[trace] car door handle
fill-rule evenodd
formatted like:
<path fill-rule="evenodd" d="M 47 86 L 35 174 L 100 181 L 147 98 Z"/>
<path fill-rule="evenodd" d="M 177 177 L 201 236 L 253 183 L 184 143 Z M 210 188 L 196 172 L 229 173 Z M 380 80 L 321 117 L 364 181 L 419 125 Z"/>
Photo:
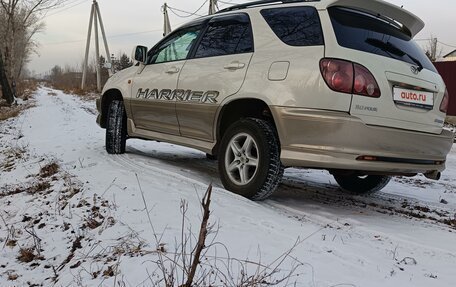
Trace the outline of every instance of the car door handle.
<path fill-rule="evenodd" d="M 231 70 L 235 70 L 242 69 L 246 66 L 245 65 L 244 63 L 237 62 L 239 61 L 235 61 L 225 66 L 224 65 L 224 69 Z"/>
<path fill-rule="evenodd" d="M 169 68 L 166 72 L 168 74 L 174 74 L 179 72 L 179 68 L 175 67 L 173 67 Z"/>

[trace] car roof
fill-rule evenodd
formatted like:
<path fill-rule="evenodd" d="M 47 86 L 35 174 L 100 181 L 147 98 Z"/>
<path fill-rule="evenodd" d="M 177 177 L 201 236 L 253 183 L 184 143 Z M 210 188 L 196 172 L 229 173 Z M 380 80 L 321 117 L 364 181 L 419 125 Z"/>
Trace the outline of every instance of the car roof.
<path fill-rule="evenodd" d="M 247 12 L 251 9 L 259 8 L 259 9 L 270 6 L 277 6 L 281 7 L 286 6 L 299 6 L 305 3 L 316 8 L 318 10 L 336 6 L 349 8 L 380 16 L 389 21 L 396 22 L 404 26 L 412 38 L 424 28 L 425 24 L 421 19 L 412 13 L 398 6 L 382 0 L 373 0 L 369 1 L 363 0 L 260 0 L 236 5 L 223 9 L 216 13 L 215 16 L 226 13 Z M 185 24 L 179 28 L 193 24 L 197 21 L 204 21 L 205 19 L 212 18 L 214 15 L 208 15 L 186 24 Z"/>
<path fill-rule="evenodd" d="M 216 13 L 216 14 L 221 13 L 249 8 L 260 6 L 278 4 L 290 4 L 294 3 L 311 2 L 321 2 L 321 0 L 260 0 L 258 1 L 254 1 L 241 4 L 234 5 L 227 8 L 221 10 Z"/>

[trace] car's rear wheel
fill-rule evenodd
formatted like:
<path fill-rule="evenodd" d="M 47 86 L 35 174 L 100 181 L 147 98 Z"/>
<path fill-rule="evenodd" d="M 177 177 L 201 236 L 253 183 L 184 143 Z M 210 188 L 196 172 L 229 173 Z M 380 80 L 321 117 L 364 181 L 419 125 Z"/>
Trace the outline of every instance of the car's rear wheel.
<path fill-rule="evenodd" d="M 106 136 L 105 140 L 106 150 L 109 154 L 121 154 L 125 152 L 126 143 L 127 135 L 127 119 L 123 102 L 118 100 L 113 100 L 110 104 L 107 115 Z"/>
<path fill-rule="evenodd" d="M 230 126 L 224 135 L 221 142 L 221 148 L 219 154 L 219 169 L 222 182 L 225 188 L 235 193 L 254 200 L 262 200 L 268 197 L 275 191 L 279 184 L 283 175 L 283 167 L 280 160 L 280 148 L 279 141 L 274 128 L 271 123 L 263 120 L 253 119 L 242 119 Z"/>
<path fill-rule="evenodd" d="M 206 153 L 206 158 L 209 160 L 217 160 L 217 155 L 213 154 L 215 155 L 212 155 L 208 153 Z"/>
<path fill-rule="evenodd" d="M 343 190 L 355 194 L 360 194 L 358 195 L 365 194 L 374 193 L 379 191 L 383 189 L 389 182 L 392 178 L 390 176 L 368 175 L 363 176 L 359 175 L 333 175 L 336 181 Z"/>

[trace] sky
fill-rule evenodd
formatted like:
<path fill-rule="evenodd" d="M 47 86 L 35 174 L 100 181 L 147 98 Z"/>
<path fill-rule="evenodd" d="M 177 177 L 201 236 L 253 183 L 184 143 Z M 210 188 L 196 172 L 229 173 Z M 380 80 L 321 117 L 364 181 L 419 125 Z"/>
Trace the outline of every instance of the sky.
<path fill-rule="evenodd" d="M 162 38 L 163 28 L 163 18 L 161 7 L 165 1 L 171 7 L 194 13 L 206 0 L 98 0 L 107 36 L 111 54 L 117 55 L 124 51 L 129 56 L 134 46 L 140 44 L 150 47 Z M 27 68 L 35 74 L 43 74 L 49 71 L 54 65 L 80 67 L 84 57 L 90 11 L 92 0 L 69 0 L 65 6 L 49 12 L 43 20 L 46 24 L 45 31 L 37 35 L 36 39 L 40 45 Z M 456 23 L 455 13 L 456 9 L 456 0 L 440 0 L 436 1 L 420 0 L 386 0 L 392 3 L 401 6 L 419 16 L 426 23 L 426 27 L 416 37 L 423 46 L 427 43 L 424 39 L 429 39 L 433 34 L 439 41 L 451 46 L 441 45 L 444 55 L 456 49 L 456 34 L 452 29 Z M 178 26 L 198 16 L 182 18 L 170 12 L 170 20 L 173 28 Z M 207 2 L 197 14 L 204 15 L 208 10 Z M 248 1 L 240 0 L 223 0 L 223 2 L 241 3 Z M 92 39 L 91 48 L 91 58 L 94 58 L 94 44 Z M 100 52 L 105 55 L 104 48 L 100 39 Z M 226 4 L 220 3 L 221 8 L 229 6 Z M 189 14 L 176 11 L 181 16 Z"/>

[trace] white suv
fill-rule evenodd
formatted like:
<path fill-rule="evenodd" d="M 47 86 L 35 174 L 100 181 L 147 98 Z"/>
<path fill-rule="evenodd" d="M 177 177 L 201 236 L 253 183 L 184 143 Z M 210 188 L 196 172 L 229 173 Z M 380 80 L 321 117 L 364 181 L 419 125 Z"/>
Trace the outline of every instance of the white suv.
<path fill-rule="evenodd" d="M 255 200 L 264 199 L 276 189 L 282 177 L 284 167 L 300 167 L 330 170 L 342 189 L 356 193 L 372 192 L 382 189 L 393 175 L 413 176 L 421 173 L 432 179 L 438 179 L 445 166 L 446 157 L 452 146 L 454 135 L 443 128 L 448 102 L 448 95 L 441 77 L 413 38 L 425 25 L 420 19 L 408 11 L 383 1 L 373 0 L 272 1 L 268 0 L 234 6 L 215 14 L 195 20 L 177 29 L 149 50 L 137 45 L 133 55 L 137 65 L 118 73 L 109 79 L 97 104 L 99 112 L 98 124 L 106 130 L 106 148 L 109 153 L 124 153 L 126 138 L 138 138 L 176 143 L 198 149 L 219 160 L 219 169 L 223 185 L 229 190 Z"/>

